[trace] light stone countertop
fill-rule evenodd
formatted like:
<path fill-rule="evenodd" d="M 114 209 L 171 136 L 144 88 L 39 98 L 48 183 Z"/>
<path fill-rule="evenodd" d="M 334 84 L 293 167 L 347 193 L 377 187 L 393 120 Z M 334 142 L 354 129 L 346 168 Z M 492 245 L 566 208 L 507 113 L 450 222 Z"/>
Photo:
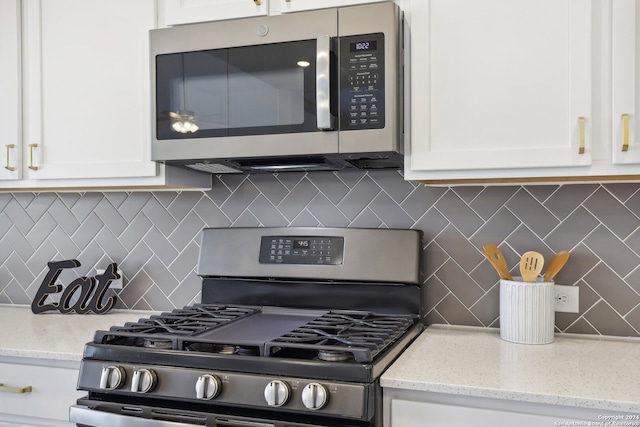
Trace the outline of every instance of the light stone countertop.
<path fill-rule="evenodd" d="M 32 313 L 30 306 L 12 305 L 0 305 L 0 356 L 11 357 L 22 357 L 71 361 L 81 361 L 85 343 L 92 341 L 95 330 L 106 330 L 113 325 L 122 325 L 126 322 L 137 320 L 155 313 L 146 311 L 114 310 L 102 315 L 88 314 L 81 315 L 75 314 L 62 314 L 55 312 L 36 314 Z"/>
<path fill-rule="evenodd" d="M 389 388 L 493 398 L 617 411 L 640 414 L 640 339 L 593 336 L 570 334 L 557 334 L 553 343 L 542 345 L 530 345 L 507 342 L 500 338 L 499 329 L 491 328 L 433 325 L 428 327 L 381 377 L 382 387 Z"/>

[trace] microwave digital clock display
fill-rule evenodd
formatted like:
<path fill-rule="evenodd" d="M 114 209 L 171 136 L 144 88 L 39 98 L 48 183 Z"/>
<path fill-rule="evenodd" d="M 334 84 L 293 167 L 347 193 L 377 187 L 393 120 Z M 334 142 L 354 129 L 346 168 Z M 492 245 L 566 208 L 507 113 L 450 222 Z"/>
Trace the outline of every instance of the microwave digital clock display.
<path fill-rule="evenodd" d="M 362 41 L 354 42 L 350 44 L 350 51 L 353 52 L 377 50 L 377 41 L 375 40 L 371 40 L 367 41 Z"/>

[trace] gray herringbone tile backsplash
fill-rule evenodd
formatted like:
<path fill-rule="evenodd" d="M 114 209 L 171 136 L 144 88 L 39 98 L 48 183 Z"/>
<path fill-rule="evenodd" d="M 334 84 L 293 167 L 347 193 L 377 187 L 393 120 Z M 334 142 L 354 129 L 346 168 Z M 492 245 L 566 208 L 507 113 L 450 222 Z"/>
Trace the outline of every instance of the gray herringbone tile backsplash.
<path fill-rule="evenodd" d="M 214 177 L 214 188 L 209 192 L 0 193 L 0 303 L 30 304 L 45 275 L 48 261 L 76 258 L 82 267 L 62 272 L 61 282 L 65 284 L 80 276 L 93 276 L 96 268 L 105 268 L 108 263 L 117 262 L 124 274 L 125 288 L 118 292 L 118 308 L 167 310 L 199 301 L 200 281 L 194 272 L 197 260 L 199 233 L 203 227 L 276 226 L 376 227 L 423 229 L 424 233 L 424 302 L 427 322 L 498 327 L 499 323 L 499 287 L 497 274 L 479 251 L 484 243 L 495 243 L 502 249 L 515 275 L 520 255 L 529 250 L 539 250 L 548 261 L 555 252 L 565 249 L 572 253 L 568 263 L 556 278 L 556 283 L 580 286 L 580 314 L 556 313 L 557 331 L 640 337 L 640 184 L 461 187 L 430 187 L 405 181 L 397 171 L 350 171 Z"/>

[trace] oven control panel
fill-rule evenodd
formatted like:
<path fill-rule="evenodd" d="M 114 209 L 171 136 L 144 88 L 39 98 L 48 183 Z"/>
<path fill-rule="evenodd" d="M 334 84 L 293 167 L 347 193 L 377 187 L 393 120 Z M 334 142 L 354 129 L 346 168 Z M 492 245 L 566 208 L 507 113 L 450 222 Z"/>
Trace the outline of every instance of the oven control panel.
<path fill-rule="evenodd" d="M 142 366 L 130 363 L 119 363 L 115 365 L 104 361 L 84 359 L 77 387 L 81 390 L 122 396 L 135 396 L 140 399 L 152 397 L 185 402 L 197 402 L 207 405 L 226 405 L 266 409 L 268 408 L 300 413 L 308 413 L 312 411 L 318 414 L 338 416 L 354 419 L 369 418 L 367 404 L 370 400 L 375 386 L 368 384 L 306 379 L 291 377 L 272 377 L 268 375 L 167 366 Z M 135 377 L 137 372 L 153 374 L 154 382 L 146 387 L 142 376 L 138 382 Z M 116 371 L 121 373 L 121 380 L 117 383 L 105 383 L 105 377 Z"/>
<path fill-rule="evenodd" d="M 261 243 L 259 261 L 262 264 L 296 264 L 319 265 L 339 265 L 343 264 L 344 243 L 344 237 L 318 236 L 262 236 Z"/>

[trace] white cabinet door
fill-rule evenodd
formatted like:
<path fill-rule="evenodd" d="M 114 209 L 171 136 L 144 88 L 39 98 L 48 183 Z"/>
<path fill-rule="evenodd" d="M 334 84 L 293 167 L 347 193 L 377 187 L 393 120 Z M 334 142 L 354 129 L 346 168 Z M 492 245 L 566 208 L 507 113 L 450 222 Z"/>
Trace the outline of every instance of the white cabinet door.
<path fill-rule="evenodd" d="M 408 17 L 411 50 L 410 87 L 411 132 L 405 171 L 408 179 L 445 179 L 579 174 L 575 167 L 583 166 L 585 172 L 592 163 L 591 130 L 592 125 L 591 102 L 591 0 L 412 0 Z"/>
<path fill-rule="evenodd" d="M 221 20 L 245 17 L 266 15 L 268 11 L 268 0 L 164 0 L 165 21 L 166 25 L 173 25 L 197 22 Z"/>
<path fill-rule="evenodd" d="M 45 420 L 44 424 L 33 423 L 30 419 L 25 421 L 25 420 L 19 417 L 17 417 L 9 422 L 4 422 L 0 421 L 0 427 L 74 427 L 77 425 L 67 422 L 49 420 Z"/>
<path fill-rule="evenodd" d="M 640 4 L 635 0 L 614 0 L 612 4 L 612 58 L 613 62 L 612 71 L 612 160 L 614 164 L 640 164 L 640 122 L 637 115 L 640 110 L 640 69 L 637 62 L 640 57 Z"/>
<path fill-rule="evenodd" d="M 550 426 L 557 425 L 558 417 L 535 414 L 528 414 L 488 409 L 465 407 L 436 403 L 407 401 L 394 398 L 391 402 L 391 422 L 390 427 L 414 427 L 418 426 L 425 427 L 466 427 L 470 425 L 477 427 L 511 426 L 528 427 Z"/>
<path fill-rule="evenodd" d="M 348 6 L 353 5 L 369 3 L 373 3 L 385 1 L 390 1 L 388 0 L 280 0 L 280 9 L 282 13 L 324 8 Z"/>
<path fill-rule="evenodd" d="M 55 1 L 23 0 L 23 60 L 24 110 L 23 155 L 27 166 L 24 170 L 24 179 L 151 177 L 156 175 L 156 164 L 150 161 L 149 55 L 148 42 L 148 31 L 155 27 L 155 0 L 109 0 L 59 0 Z"/>
<path fill-rule="evenodd" d="M 17 424 L 51 426 L 68 425 L 68 417 L 69 407 L 74 404 L 78 398 L 86 394 L 76 390 L 79 368 L 79 362 L 12 358 L 6 362 L 3 357 L 0 361 L 0 381 L 4 386 L 0 391 L 0 421 L 9 422 Z M 24 388 L 30 386 L 30 391 L 22 393 L 12 393 L 10 388 Z"/>
<path fill-rule="evenodd" d="M 14 417 L 4 416 L 0 413 L 0 427 L 75 427 L 78 425 L 65 421 L 46 419 L 35 419 L 28 417 Z"/>
<path fill-rule="evenodd" d="M 514 395 L 513 399 L 504 399 L 472 396 L 463 394 L 450 394 L 411 390 L 383 388 L 383 427 L 464 427 L 472 425 L 478 427 L 511 426 L 534 427 L 559 425 L 559 420 L 568 425 L 570 420 L 575 425 L 597 425 L 600 419 L 633 419 L 633 414 L 621 412 L 613 413 L 607 410 L 519 400 L 518 396 Z"/>
<path fill-rule="evenodd" d="M 21 175 L 21 149 L 20 126 L 21 107 L 20 72 L 20 0 L 2 0 L 0 4 L 0 59 L 0 102 L 0 158 L 2 163 L 0 171 L 0 180 L 12 180 L 19 179 Z"/>
<path fill-rule="evenodd" d="M 65 0 L 47 2 L 39 0 L 2 0 L 0 4 L 0 159 L 0 188 L 14 190 L 37 190 L 47 188 L 163 188 L 197 189 L 210 188 L 211 176 L 160 166 L 151 161 L 150 126 L 150 105 L 148 31 L 155 27 L 156 0 L 125 1 Z"/>

